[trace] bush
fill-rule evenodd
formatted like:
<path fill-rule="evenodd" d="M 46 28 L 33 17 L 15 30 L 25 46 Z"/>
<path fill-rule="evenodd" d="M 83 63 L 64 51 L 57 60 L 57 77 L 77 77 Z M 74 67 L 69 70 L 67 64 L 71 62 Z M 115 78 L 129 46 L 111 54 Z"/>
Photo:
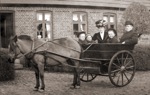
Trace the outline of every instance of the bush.
<path fill-rule="evenodd" d="M 137 66 L 137 69 L 140 70 L 150 70 L 150 46 L 149 48 L 150 44 L 149 40 L 143 41 L 142 42 L 140 38 L 139 43 L 140 44 L 137 44 L 134 50 L 134 55 Z"/>
<path fill-rule="evenodd" d="M 9 58 L 8 53 L 4 52 L 5 51 L 0 51 L 0 81 L 2 81 L 13 80 L 15 76 L 14 64 L 9 62 Z"/>
<path fill-rule="evenodd" d="M 118 30 L 120 34 L 123 33 L 124 27 L 125 20 L 126 21 L 130 21 L 134 24 L 134 28 L 135 30 L 138 34 L 142 34 L 139 39 L 139 43 L 137 44 L 135 48 L 134 53 L 135 60 L 137 64 L 137 69 L 140 70 L 145 70 L 149 69 L 150 71 L 150 59 L 149 61 L 150 56 L 149 52 L 150 52 L 149 44 L 149 40 L 150 26 L 150 15 L 149 11 L 147 7 L 137 2 L 134 2 L 129 5 L 129 6 L 124 12 L 118 27 Z M 147 35 L 146 40 L 143 41 L 142 38 L 143 35 Z"/>
<path fill-rule="evenodd" d="M 125 21 L 131 21 L 134 25 L 136 31 L 140 34 L 146 33 L 150 32 L 150 15 L 149 11 L 147 7 L 137 2 L 132 2 L 134 3 L 131 3 L 129 7 L 124 11 L 123 15 L 119 24 L 119 32 L 123 32 L 124 28 L 124 25 Z"/>

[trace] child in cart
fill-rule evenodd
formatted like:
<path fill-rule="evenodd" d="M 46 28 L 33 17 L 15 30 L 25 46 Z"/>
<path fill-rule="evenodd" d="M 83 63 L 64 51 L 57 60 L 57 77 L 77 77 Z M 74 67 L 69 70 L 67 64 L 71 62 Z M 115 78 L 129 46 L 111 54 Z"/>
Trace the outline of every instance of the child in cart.
<path fill-rule="evenodd" d="M 116 30 L 111 28 L 109 30 L 108 28 L 107 34 L 108 32 L 108 36 L 109 38 L 107 40 L 108 43 L 118 43 L 117 34 Z"/>

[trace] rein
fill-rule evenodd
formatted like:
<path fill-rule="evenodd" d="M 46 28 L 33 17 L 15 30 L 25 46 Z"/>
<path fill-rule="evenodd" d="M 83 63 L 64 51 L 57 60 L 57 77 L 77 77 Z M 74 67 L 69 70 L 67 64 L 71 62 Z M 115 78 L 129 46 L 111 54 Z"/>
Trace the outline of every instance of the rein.
<path fill-rule="evenodd" d="M 50 42 L 57 45 L 71 50 L 76 51 L 76 52 L 81 53 L 81 52 L 70 47 L 67 47 L 59 44 L 52 41 L 48 41 Z"/>

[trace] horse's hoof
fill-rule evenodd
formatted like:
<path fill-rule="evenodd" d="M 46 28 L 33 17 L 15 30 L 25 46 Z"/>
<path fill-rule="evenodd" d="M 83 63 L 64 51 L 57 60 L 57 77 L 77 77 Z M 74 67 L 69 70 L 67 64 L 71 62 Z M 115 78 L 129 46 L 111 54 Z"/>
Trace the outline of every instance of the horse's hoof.
<path fill-rule="evenodd" d="M 75 89 L 80 89 L 80 86 L 75 86 Z"/>
<path fill-rule="evenodd" d="M 39 89 L 39 92 L 44 92 L 46 90 L 42 89 Z"/>
<path fill-rule="evenodd" d="M 72 85 L 71 84 L 70 89 L 74 89 L 75 87 L 76 86 Z"/>
<path fill-rule="evenodd" d="M 33 91 L 38 91 L 38 88 L 34 88 Z"/>

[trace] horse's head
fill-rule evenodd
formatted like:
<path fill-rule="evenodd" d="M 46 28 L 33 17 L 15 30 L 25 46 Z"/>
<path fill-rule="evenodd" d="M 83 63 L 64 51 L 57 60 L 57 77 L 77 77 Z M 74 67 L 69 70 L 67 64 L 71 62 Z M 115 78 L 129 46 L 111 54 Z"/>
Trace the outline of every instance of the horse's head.
<path fill-rule="evenodd" d="M 32 43 L 33 42 L 30 36 L 26 35 L 22 35 L 18 36 L 14 36 L 10 38 L 10 43 L 9 47 L 10 57 L 13 59 L 18 57 L 18 55 L 22 54 L 20 53 L 24 54 L 30 51 L 31 51 Z"/>
<path fill-rule="evenodd" d="M 20 53 L 20 51 L 17 43 L 16 43 L 18 39 L 17 36 L 13 36 L 10 38 L 10 42 L 8 47 L 9 51 L 10 60 L 13 61 L 14 61 L 15 57 L 17 57 Z"/>

